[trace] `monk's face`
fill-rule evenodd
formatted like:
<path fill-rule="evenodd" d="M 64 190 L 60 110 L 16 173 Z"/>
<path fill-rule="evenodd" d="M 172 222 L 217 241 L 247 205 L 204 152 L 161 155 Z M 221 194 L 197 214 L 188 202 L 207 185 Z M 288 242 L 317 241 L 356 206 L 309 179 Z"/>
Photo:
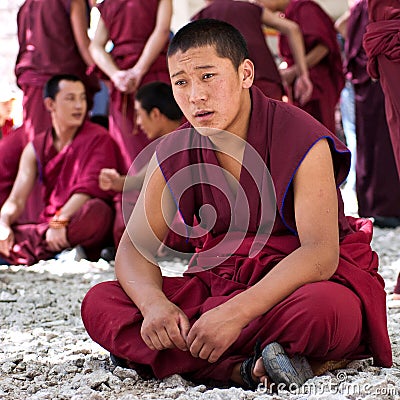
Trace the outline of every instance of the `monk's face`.
<path fill-rule="evenodd" d="M 76 82 L 64 80 L 61 80 L 59 84 L 59 92 L 56 94 L 55 99 L 49 102 L 49 108 L 55 121 L 60 127 L 68 129 L 69 128 L 78 127 L 83 123 L 87 110 L 87 105 L 85 88 L 82 82 L 78 81 Z"/>
<path fill-rule="evenodd" d="M 144 109 L 142 107 L 139 101 L 135 100 L 136 122 L 144 132 L 148 139 L 154 139 L 160 136 L 160 129 L 159 122 L 155 115 L 154 109 L 149 113 Z"/>
<path fill-rule="evenodd" d="M 246 60 L 236 69 L 230 59 L 220 57 L 213 46 L 206 46 L 198 48 L 191 48 L 184 53 L 180 51 L 169 57 L 168 62 L 174 97 L 188 121 L 196 128 L 213 128 L 239 134 L 247 122 L 250 113 L 245 110 L 250 98 L 248 90 L 252 84 L 254 71 L 253 66 L 250 60 Z"/>

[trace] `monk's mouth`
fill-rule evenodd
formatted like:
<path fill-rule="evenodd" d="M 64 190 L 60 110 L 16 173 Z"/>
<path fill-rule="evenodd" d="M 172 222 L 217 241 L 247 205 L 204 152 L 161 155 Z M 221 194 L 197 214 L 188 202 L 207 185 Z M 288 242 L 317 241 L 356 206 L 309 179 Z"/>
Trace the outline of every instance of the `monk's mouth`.
<path fill-rule="evenodd" d="M 213 114 L 213 112 L 205 111 L 204 112 L 200 112 L 195 114 L 195 117 L 198 118 L 202 118 L 207 117 Z"/>

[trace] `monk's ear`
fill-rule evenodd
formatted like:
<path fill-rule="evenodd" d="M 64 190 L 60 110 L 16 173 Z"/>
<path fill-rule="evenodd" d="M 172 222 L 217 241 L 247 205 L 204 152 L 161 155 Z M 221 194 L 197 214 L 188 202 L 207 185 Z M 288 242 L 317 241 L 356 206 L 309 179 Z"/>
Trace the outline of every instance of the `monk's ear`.
<path fill-rule="evenodd" d="M 248 59 L 245 59 L 242 64 L 241 69 L 240 67 L 240 72 L 242 76 L 242 87 L 246 89 L 250 88 L 252 86 L 254 79 L 254 65 L 252 61 Z"/>
<path fill-rule="evenodd" d="M 150 112 L 149 116 L 150 116 L 151 119 L 156 120 L 154 119 L 159 119 L 162 114 L 161 114 L 160 110 L 156 107 L 154 107 Z"/>
<path fill-rule="evenodd" d="M 54 103 L 54 100 L 52 98 L 48 97 L 47 96 L 44 100 L 44 104 L 46 109 L 50 112 L 52 112 L 54 107 L 53 108 Z"/>

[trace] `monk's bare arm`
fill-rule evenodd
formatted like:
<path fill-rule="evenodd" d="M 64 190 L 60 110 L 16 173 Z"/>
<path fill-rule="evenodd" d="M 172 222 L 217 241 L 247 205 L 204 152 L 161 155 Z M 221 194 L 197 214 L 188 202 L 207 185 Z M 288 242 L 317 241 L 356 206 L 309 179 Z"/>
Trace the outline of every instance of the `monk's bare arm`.
<path fill-rule="evenodd" d="M 299 168 L 294 180 L 295 212 L 297 228 L 301 245 L 298 249 L 277 264 L 264 278 L 252 287 L 234 297 L 225 303 L 203 315 L 193 326 L 189 333 L 190 351 L 201 358 L 205 358 L 212 362 L 216 361 L 221 355 L 236 339 L 242 330 L 248 323 L 269 310 L 300 287 L 308 283 L 326 280 L 332 276 L 338 266 L 339 245 L 337 195 L 331 156 L 328 143 L 323 139 L 313 146 Z"/>
<path fill-rule="evenodd" d="M 69 220 L 91 197 L 89 195 L 82 193 L 76 193 L 71 196 L 59 211 L 59 216 Z"/>
<path fill-rule="evenodd" d="M 71 25 L 75 40 L 80 54 L 88 67 L 94 65 L 94 61 L 90 54 L 89 50 L 90 40 L 87 33 L 88 27 L 88 20 L 87 9 L 86 4 L 84 0 L 71 0 L 70 17 Z"/>
<path fill-rule="evenodd" d="M 156 25 L 152 33 L 148 39 L 141 55 L 135 66 L 131 69 L 133 77 L 136 81 L 136 87 L 139 85 L 142 78 L 147 72 L 167 43 L 170 33 L 170 27 L 172 15 L 172 0 L 160 0 L 159 3 L 157 12 Z"/>
<path fill-rule="evenodd" d="M 305 57 L 305 49 L 303 37 L 300 29 L 297 23 L 293 21 L 283 18 L 264 7 L 262 15 L 262 20 L 264 24 L 273 28 L 277 30 L 288 37 L 289 42 L 290 46 L 296 65 L 296 74 L 299 76 L 303 75 L 308 77 L 308 69 Z"/>
<path fill-rule="evenodd" d="M 329 49 L 326 45 L 319 43 L 321 44 L 318 44 L 311 50 L 306 54 L 306 60 L 308 68 L 310 69 L 316 65 L 325 57 L 329 54 Z"/>
<path fill-rule="evenodd" d="M 154 157 L 149 164 L 143 188 L 129 221 L 118 248 L 116 257 L 115 268 L 116 277 L 126 293 L 140 310 L 144 318 L 141 331 L 143 340 L 150 348 L 160 350 L 166 348 L 177 347 L 185 351 L 186 347 L 185 337 L 189 327 L 188 320 L 182 311 L 168 300 L 162 290 L 162 278 L 159 266 L 156 263 L 154 257 L 168 230 L 168 225 L 172 220 L 175 213 L 175 206 L 168 190 L 163 176 Z"/>
<path fill-rule="evenodd" d="M 16 179 L 9 197 L 8 198 L 1 209 L 0 216 L 0 220 L 4 223 L 9 226 L 20 216 L 24 209 L 29 195 L 33 188 L 37 174 L 37 166 L 35 152 L 32 143 L 28 143 L 21 156 L 18 172 Z"/>
<path fill-rule="evenodd" d="M 100 16 L 94 37 L 91 42 L 89 48 L 90 53 L 96 64 L 107 76 L 111 78 L 119 69 L 115 63 L 111 55 L 105 51 L 105 47 L 109 39 L 109 33 L 102 18 Z"/>

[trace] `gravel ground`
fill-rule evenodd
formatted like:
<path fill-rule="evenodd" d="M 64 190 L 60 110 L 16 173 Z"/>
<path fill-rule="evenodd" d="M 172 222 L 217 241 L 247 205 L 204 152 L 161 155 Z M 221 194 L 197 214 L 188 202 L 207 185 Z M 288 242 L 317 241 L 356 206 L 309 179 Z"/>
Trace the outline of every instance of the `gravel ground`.
<path fill-rule="evenodd" d="M 68 264 L 59 260 L 50 260 L 29 268 L 0 266 L 0 399 L 60 399 L 89 400 L 116 399 L 127 400 L 150 399 L 206 400 L 211 399 L 258 399 L 400 399 L 400 308 L 388 309 L 389 330 L 393 347 L 394 367 L 390 369 L 373 367 L 370 359 L 351 363 L 347 368 L 310 380 L 300 392 L 280 391 L 274 396 L 260 389 L 254 393 L 237 388 L 216 389 L 203 386 L 196 386 L 176 375 L 162 381 L 144 381 L 138 377 L 135 371 L 112 367 L 110 363 L 108 353 L 90 340 L 83 327 L 80 317 L 80 305 L 84 295 L 90 287 L 99 282 L 113 279 L 114 274 L 112 266 L 102 260 L 96 263 L 91 263 L 85 260 Z M 400 228 L 393 230 L 375 229 L 373 247 L 380 254 L 381 272 L 386 282 L 387 293 L 391 293 L 400 267 Z M 165 271 L 182 268 L 182 263 L 175 261 L 162 264 Z"/>

